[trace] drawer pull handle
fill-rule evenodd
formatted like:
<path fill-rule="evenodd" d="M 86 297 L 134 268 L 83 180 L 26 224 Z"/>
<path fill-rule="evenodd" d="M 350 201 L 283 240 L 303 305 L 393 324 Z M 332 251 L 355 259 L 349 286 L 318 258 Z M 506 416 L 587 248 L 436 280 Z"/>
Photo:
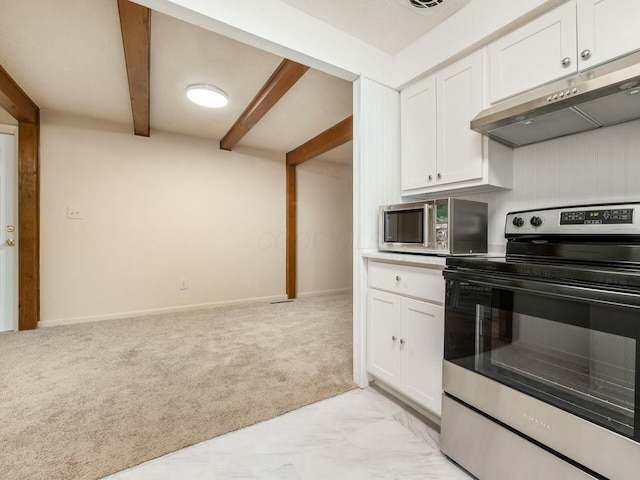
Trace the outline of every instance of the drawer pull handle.
<path fill-rule="evenodd" d="M 392 336 L 392 341 L 396 341 L 397 340 L 397 336 L 393 335 L 395 336 Z"/>
<path fill-rule="evenodd" d="M 400 339 L 400 343 L 403 344 L 407 343 L 406 342 L 404 339 Z"/>
<path fill-rule="evenodd" d="M 398 274 L 395 278 L 397 282 L 401 281 L 401 278 Z"/>

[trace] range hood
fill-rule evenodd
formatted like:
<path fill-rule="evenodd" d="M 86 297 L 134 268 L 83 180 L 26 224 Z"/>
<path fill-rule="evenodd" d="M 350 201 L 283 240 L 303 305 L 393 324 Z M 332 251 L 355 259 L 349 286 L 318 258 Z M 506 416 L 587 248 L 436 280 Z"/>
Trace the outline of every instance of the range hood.
<path fill-rule="evenodd" d="M 586 70 L 500 102 L 481 112 L 471 122 L 471 129 L 509 146 L 517 147 L 632 120 L 640 119 L 640 51 L 599 66 Z"/>

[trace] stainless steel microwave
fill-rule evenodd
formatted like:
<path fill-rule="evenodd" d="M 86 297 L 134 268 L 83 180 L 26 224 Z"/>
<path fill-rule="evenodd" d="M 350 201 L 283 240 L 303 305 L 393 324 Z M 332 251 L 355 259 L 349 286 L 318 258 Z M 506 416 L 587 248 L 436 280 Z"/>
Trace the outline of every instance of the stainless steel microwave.
<path fill-rule="evenodd" d="M 488 207 L 486 203 L 452 198 L 445 198 L 412 203 L 381 206 L 379 212 L 379 233 L 378 248 L 382 251 L 403 252 L 423 254 L 467 255 L 487 252 L 487 237 Z"/>

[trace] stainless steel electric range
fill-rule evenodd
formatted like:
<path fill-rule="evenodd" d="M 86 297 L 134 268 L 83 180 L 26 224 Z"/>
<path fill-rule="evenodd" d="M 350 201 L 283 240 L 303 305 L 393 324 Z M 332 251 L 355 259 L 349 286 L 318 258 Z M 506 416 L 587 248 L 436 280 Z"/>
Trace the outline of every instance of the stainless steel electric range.
<path fill-rule="evenodd" d="M 564 207 L 513 212 L 506 215 L 506 258 L 448 257 L 444 275 L 446 282 L 445 330 L 441 451 L 481 480 L 597 479 L 634 480 L 640 478 L 640 203 Z"/>

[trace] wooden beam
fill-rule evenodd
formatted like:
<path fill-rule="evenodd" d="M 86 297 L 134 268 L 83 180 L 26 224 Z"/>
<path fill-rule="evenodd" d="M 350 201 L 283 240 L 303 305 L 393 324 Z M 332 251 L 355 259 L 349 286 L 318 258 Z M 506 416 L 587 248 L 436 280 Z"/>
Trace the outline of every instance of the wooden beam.
<path fill-rule="evenodd" d="M 296 166 L 286 166 L 286 292 L 288 300 L 297 298 L 297 241 L 297 193 Z"/>
<path fill-rule="evenodd" d="M 148 137 L 150 133 L 150 19 L 151 13 L 150 9 L 126 0 L 118 0 L 118 5 L 121 29 L 132 110 L 135 135 Z"/>
<path fill-rule="evenodd" d="M 221 149 L 230 151 L 238 142 L 290 89 L 304 74 L 309 68 L 309 67 L 287 59 L 284 59 L 262 88 L 244 111 L 224 136 L 220 142 Z"/>
<path fill-rule="evenodd" d="M 9 112 L 18 122 L 18 286 L 19 305 L 18 310 L 18 330 L 35 329 L 40 318 L 40 276 L 39 263 L 40 241 L 40 210 L 39 137 L 40 127 L 39 108 L 0 65 L 0 106 Z"/>
<path fill-rule="evenodd" d="M 18 153 L 19 157 L 18 178 L 18 289 L 19 303 L 18 320 L 19 330 L 36 329 L 40 317 L 40 272 L 39 268 L 40 236 L 40 211 L 39 134 L 40 130 L 39 123 L 33 123 L 19 122 L 18 139 Z"/>
<path fill-rule="evenodd" d="M 39 109 L 35 104 L 25 93 L 9 75 L 4 68 L 0 65 L 0 107 L 4 108 L 11 115 L 20 122 L 25 122 L 34 124 L 38 122 L 39 116 Z"/>
<path fill-rule="evenodd" d="M 342 121 L 286 154 L 287 166 L 292 166 L 299 165 L 347 142 L 353 140 L 353 115 Z"/>

